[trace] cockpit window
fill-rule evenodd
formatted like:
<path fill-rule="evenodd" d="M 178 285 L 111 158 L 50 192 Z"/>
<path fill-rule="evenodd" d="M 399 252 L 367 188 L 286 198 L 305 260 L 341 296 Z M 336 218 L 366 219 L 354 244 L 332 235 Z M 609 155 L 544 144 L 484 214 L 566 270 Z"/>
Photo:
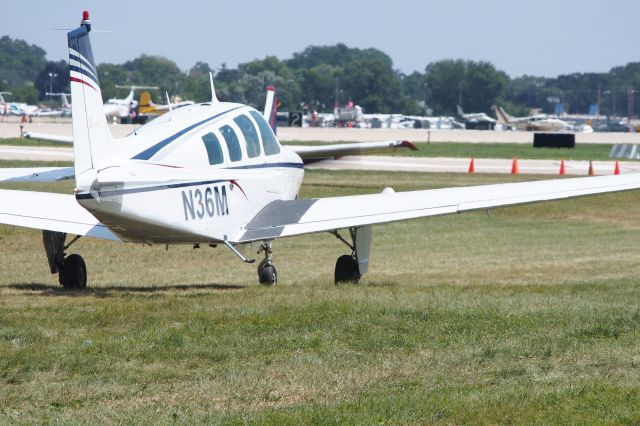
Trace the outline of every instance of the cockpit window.
<path fill-rule="evenodd" d="M 228 124 L 220 128 L 220 132 L 225 140 L 228 150 L 231 162 L 240 161 L 242 158 L 242 153 L 240 145 L 239 140 L 235 132 Z"/>
<path fill-rule="evenodd" d="M 265 155 L 274 155 L 280 153 L 280 148 L 276 137 L 273 132 L 271 128 L 262 115 L 255 111 L 251 111 L 250 113 L 258 125 L 262 138 L 264 153 L 265 151 Z"/>
<path fill-rule="evenodd" d="M 208 133 L 202 137 L 203 142 L 207 151 L 209 164 L 212 165 L 220 164 L 224 162 L 223 152 L 218 139 L 213 133 Z"/>
<path fill-rule="evenodd" d="M 254 125 L 248 117 L 244 115 L 240 115 L 234 119 L 235 122 L 238 126 L 242 132 L 245 138 L 247 145 L 247 153 L 249 158 L 253 158 L 259 156 L 261 151 L 260 146 L 259 138 L 256 130 Z"/>

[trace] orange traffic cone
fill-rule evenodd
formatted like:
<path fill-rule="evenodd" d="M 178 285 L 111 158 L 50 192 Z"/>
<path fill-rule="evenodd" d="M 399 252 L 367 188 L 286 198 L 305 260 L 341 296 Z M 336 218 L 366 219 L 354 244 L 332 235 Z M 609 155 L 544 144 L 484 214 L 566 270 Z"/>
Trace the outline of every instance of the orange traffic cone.
<path fill-rule="evenodd" d="M 594 166 L 593 168 L 593 163 L 590 159 L 589 166 L 588 174 L 589 176 L 593 176 L 595 175 Z"/>
<path fill-rule="evenodd" d="M 469 174 L 475 173 L 475 171 L 474 158 L 471 158 L 468 171 Z"/>
<path fill-rule="evenodd" d="M 559 173 L 560 176 L 564 176 L 566 173 L 565 167 L 565 163 L 564 160 L 561 160 L 560 168 Z"/>
<path fill-rule="evenodd" d="M 620 168 L 619 163 L 616 159 L 614 171 L 614 175 L 619 175 L 620 173 Z"/>
<path fill-rule="evenodd" d="M 516 157 L 513 158 L 511 173 L 512 175 L 516 175 L 519 174 L 518 163 L 518 161 Z"/>

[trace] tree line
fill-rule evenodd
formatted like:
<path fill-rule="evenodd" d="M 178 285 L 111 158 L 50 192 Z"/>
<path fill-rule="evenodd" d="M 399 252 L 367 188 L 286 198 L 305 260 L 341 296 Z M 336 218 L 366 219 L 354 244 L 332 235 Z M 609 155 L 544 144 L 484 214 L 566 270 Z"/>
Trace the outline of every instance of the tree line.
<path fill-rule="evenodd" d="M 591 105 L 599 101 L 600 113 L 625 115 L 628 96 L 635 96 L 634 88 L 640 87 L 640 61 L 613 68 L 607 73 L 573 73 L 552 78 L 538 77 L 528 75 L 512 78 L 489 62 L 457 59 L 442 60 L 428 64 L 423 71 L 406 74 L 394 69 L 392 60 L 387 54 L 375 48 L 361 49 L 339 44 L 332 46 L 310 46 L 284 60 L 271 56 L 240 64 L 235 68 L 228 68 L 224 63 L 216 70 L 205 62 L 198 62 L 185 72 L 172 60 L 158 56 L 143 55 L 122 64 L 99 64 L 98 71 L 104 99 L 126 96 L 126 89 L 117 89 L 115 85 L 158 85 L 157 100 L 164 99 L 164 93 L 199 102 L 210 100 L 208 73 L 214 73 L 218 99 L 263 107 L 266 86 L 275 85 L 284 110 L 315 110 L 319 112 L 331 112 L 336 100 L 342 105 L 350 101 L 362 106 L 367 113 L 401 113 L 407 115 L 455 115 L 458 104 L 466 111 L 491 113 L 492 105 L 501 104 L 514 115 L 527 114 L 532 107 L 551 113 L 559 102 L 570 113 L 587 113 Z M 12 91 L 11 100 L 33 103 L 45 101 L 47 92 L 69 92 L 67 61 L 47 61 L 44 49 L 4 35 L 0 40 L 0 91 Z"/>

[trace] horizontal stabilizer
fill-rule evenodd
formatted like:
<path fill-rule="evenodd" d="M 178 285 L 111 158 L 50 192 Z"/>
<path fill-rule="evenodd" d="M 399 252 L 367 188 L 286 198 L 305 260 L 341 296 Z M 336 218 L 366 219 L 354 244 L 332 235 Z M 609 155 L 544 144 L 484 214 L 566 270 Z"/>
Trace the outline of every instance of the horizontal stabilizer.
<path fill-rule="evenodd" d="M 73 144 L 73 137 L 69 136 L 50 134 L 34 132 L 27 131 L 23 133 L 23 137 L 29 139 L 34 139 L 46 141 L 66 143 Z"/>
<path fill-rule="evenodd" d="M 110 230 L 76 202 L 75 197 L 71 195 L 49 193 L 28 191 L 0 190 L 0 224 L 4 224 L 79 235 L 111 240 L 120 240 Z"/>
<path fill-rule="evenodd" d="M 10 168 L 0 169 L 0 181 L 31 182 L 52 182 L 75 178 L 74 167 L 40 167 L 38 168 Z"/>
<path fill-rule="evenodd" d="M 398 141 L 369 142 L 361 143 L 333 144 L 313 145 L 296 146 L 288 145 L 286 147 L 292 150 L 301 157 L 303 161 L 309 162 L 349 155 L 391 153 L 397 150 L 406 149 L 416 151 L 417 147 L 409 141 Z"/>

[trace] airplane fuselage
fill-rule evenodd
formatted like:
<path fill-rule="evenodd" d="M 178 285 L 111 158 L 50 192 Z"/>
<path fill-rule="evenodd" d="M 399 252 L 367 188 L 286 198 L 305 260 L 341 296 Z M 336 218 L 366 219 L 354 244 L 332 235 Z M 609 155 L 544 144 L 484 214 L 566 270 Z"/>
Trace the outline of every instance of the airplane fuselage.
<path fill-rule="evenodd" d="M 260 113 L 249 107 L 227 103 L 204 103 L 174 110 L 143 126 L 127 137 L 118 140 L 114 159 L 99 171 L 89 170 L 77 176 L 76 200 L 123 239 L 153 243 L 213 243 L 235 238 L 244 232 L 244 226 L 266 205 L 275 200 L 290 200 L 296 198 L 303 176 L 303 163 L 299 156 L 281 145 Z"/>

